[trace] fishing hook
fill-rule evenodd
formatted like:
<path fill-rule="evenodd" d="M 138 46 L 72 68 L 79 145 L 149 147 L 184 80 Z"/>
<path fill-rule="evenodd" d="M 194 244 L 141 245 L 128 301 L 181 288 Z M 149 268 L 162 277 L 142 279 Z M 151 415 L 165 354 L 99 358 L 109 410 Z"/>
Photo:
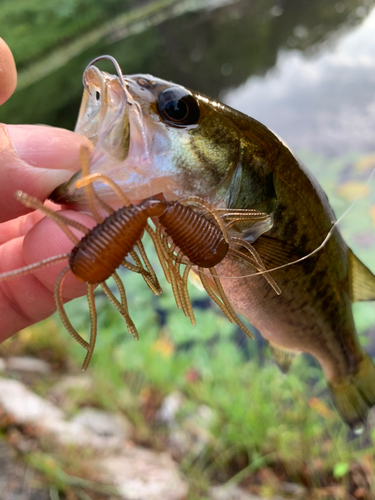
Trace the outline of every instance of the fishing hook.
<path fill-rule="evenodd" d="M 98 61 L 104 59 L 108 60 L 112 62 L 116 70 L 119 80 L 120 84 L 124 91 L 126 99 L 127 104 L 132 105 L 133 101 L 130 95 L 127 87 L 120 67 L 117 61 L 113 56 L 109 55 L 101 55 L 92 60 L 86 67 L 82 77 L 82 81 L 83 85 L 86 90 L 91 96 L 91 94 L 86 84 L 85 79 L 85 74 L 88 69 L 94 64 Z"/>

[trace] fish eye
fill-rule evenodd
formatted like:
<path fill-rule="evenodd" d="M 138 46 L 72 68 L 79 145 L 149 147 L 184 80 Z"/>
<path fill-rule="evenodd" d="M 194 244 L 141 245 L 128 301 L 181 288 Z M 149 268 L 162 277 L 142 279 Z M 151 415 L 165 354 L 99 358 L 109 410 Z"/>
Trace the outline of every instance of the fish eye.
<path fill-rule="evenodd" d="M 196 124 L 199 118 L 199 107 L 198 103 L 190 93 L 185 89 L 178 87 L 172 87 L 165 90 L 159 95 L 158 102 L 158 111 L 163 120 L 169 124 L 177 127 Z"/>

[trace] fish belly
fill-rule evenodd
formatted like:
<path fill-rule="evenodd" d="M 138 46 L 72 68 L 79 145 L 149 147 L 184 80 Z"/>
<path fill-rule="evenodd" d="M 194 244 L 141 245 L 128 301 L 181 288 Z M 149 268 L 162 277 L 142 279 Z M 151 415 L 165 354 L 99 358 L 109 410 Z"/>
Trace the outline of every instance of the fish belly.
<path fill-rule="evenodd" d="M 219 276 L 224 277 L 221 281 L 228 298 L 236 310 L 250 321 L 260 332 L 265 339 L 288 350 L 309 353 L 318 360 L 328 380 L 345 376 L 356 371 L 357 367 L 363 356 L 357 339 L 350 300 L 343 292 L 337 298 L 337 290 L 321 289 L 317 291 L 311 290 L 311 276 L 305 273 L 302 264 L 296 264 L 271 274 L 282 291 L 278 296 L 262 276 L 238 277 L 257 272 L 249 265 L 244 265 L 228 257 L 218 268 Z M 234 279 L 227 279 L 228 276 L 234 276 Z"/>

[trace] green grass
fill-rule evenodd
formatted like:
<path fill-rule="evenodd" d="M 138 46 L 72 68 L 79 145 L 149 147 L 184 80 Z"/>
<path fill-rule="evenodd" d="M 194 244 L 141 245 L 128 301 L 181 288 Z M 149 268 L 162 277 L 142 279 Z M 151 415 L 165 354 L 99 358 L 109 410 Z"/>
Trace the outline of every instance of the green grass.
<path fill-rule="evenodd" d="M 140 442 L 159 449 L 165 444 L 166 429 L 145 417 L 144 394 L 156 399 L 156 404 L 172 391 L 178 390 L 186 397 L 176 419 L 183 429 L 188 420 L 199 434 L 204 433 L 206 439 L 198 452 L 192 448 L 179 465 L 191 484 L 192 498 L 201 498 L 208 485 L 216 482 L 241 484 L 254 480 L 261 469 L 274 470 L 278 480 L 307 484 L 312 489 L 321 489 L 330 484 L 342 489 L 342 497 L 336 492 L 338 498 L 344 498 L 351 466 L 375 456 L 375 436 L 370 433 L 365 438 L 348 441 L 348 430 L 336 413 L 325 390 L 325 382 L 319 368 L 311 366 L 302 355 L 294 361 L 290 373 L 284 377 L 269 358 L 262 367 L 256 361 L 244 362 L 241 353 L 231 340 L 230 333 L 208 347 L 203 339 L 187 351 L 178 351 L 178 340 L 166 335 L 166 330 L 157 331 L 153 323 L 148 327 L 140 329 L 141 338 L 139 342 L 117 336 L 117 326 L 112 328 L 111 317 L 107 317 L 107 326 L 100 332 L 101 341 L 95 353 L 90 371 L 94 379 L 94 386 L 90 394 L 90 402 L 108 410 L 122 412 L 134 422 Z M 212 411 L 213 418 L 209 427 L 197 417 L 200 405 L 207 405 Z M 187 375 L 193 368 L 200 376 L 192 382 Z M 196 337 L 191 325 L 186 324 L 185 339 L 192 331 L 192 338 Z M 73 344 L 74 359 L 83 357 Z M 276 494 L 277 484 L 273 488 L 263 492 L 271 495 Z M 216 325 L 211 321 L 211 335 L 217 335 Z M 78 405 L 86 403 L 84 398 Z"/>
<path fill-rule="evenodd" d="M 256 360 L 245 362 L 242 353 L 232 340 L 233 328 L 216 310 L 198 311 L 196 329 L 173 306 L 169 288 L 165 287 L 166 295 L 161 304 L 152 297 L 150 290 L 139 287 L 140 277 L 126 273 L 125 282 L 130 298 L 130 311 L 140 333 L 140 341 L 136 342 L 125 333 L 119 317 L 110 313 L 105 304 L 100 314 L 101 328 L 98 345 L 90 369 L 95 381 L 90 401 L 105 409 L 122 412 L 135 423 L 140 441 L 158 449 L 163 446 L 168 431 L 146 418 L 143 399 L 145 394 L 159 402 L 172 391 L 178 390 L 184 395 L 185 401 L 177 417 L 182 427 L 196 415 L 200 406 L 205 405 L 212 409 L 213 421 L 208 428 L 198 418 L 193 418 L 194 428 L 199 429 L 208 437 L 198 453 L 192 449 L 179 465 L 190 481 L 193 498 L 201 498 L 207 485 L 217 482 L 242 484 L 253 480 L 259 471 L 265 469 L 276 470 L 279 480 L 307 484 L 313 489 L 323 489 L 327 484 L 334 484 L 345 493 L 351 465 L 375 454 L 374 435 L 368 434 L 364 448 L 360 439 L 348 442 L 348 429 L 341 421 L 331 403 L 320 368 L 313 366 L 302 356 L 296 358 L 288 375 L 284 377 L 268 357 L 262 367 Z M 162 329 L 158 328 L 154 310 L 156 303 L 158 308 L 166 307 L 167 323 Z M 74 358 L 80 363 L 83 352 L 72 344 Z M 189 340 L 192 344 L 187 350 L 178 348 Z M 192 381 L 188 375 L 193 370 L 198 376 Z M 270 495 L 276 493 L 276 487 L 264 492 Z M 201 293 L 194 290 L 193 295 Z"/>

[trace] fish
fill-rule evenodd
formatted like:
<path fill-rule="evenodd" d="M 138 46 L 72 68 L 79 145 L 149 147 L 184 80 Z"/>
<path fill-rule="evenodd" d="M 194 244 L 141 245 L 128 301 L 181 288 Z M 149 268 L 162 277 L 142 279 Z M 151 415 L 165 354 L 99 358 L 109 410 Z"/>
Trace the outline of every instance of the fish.
<path fill-rule="evenodd" d="M 148 198 L 172 201 L 191 196 L 198 196 L 221 210 L 256 210 L 269 215 L 268 219 L 252 224 L 240 220 L 230 225 L 229 231 L 251 244 L 281 291 L 278 295 L 252 264 L 233 255 L 227 255 L 216 268 L 225 293 L 235 310 L 256 327 L 267 342 L 281 370 L 287 372 L 295 355 L 305 353 L 312 355 L 321 366 L 336 408 L 344 421 L 356 432 L 362 432 L 369 410 L 375 403 L 375 366 L 360 344 L 353 319 L 352 302 L 375 300 L 375 277 L 371 270 L 359 260 L 347 245 L 335 224 L 336 218 L 325 193 L 315 178 L 296 158 L 284 142 L 260 122 L 236 110 L 180 85 L 147 74 L 123 75 L 116 61 L 109 56 L 100 56 L 86 68 L 83 79 L 85 88 L 75 132 L 90 139 L 94 146 L 89 172 L 104 174 L 113 180 L 134 204 Z M 76 188 L 79 172 L 71 180 L 57 188 L 50 197 L 53 201 L 79 207 L 85 204 L 84 190 Z M 98 183 L 94 186 L 99 196 L 108 203 L 115 203 L 115 197 L 107 185 Z M 101 71 L 93 64 L 102 58 L 111 59 L 116 68 L 116 75 Z"/>

